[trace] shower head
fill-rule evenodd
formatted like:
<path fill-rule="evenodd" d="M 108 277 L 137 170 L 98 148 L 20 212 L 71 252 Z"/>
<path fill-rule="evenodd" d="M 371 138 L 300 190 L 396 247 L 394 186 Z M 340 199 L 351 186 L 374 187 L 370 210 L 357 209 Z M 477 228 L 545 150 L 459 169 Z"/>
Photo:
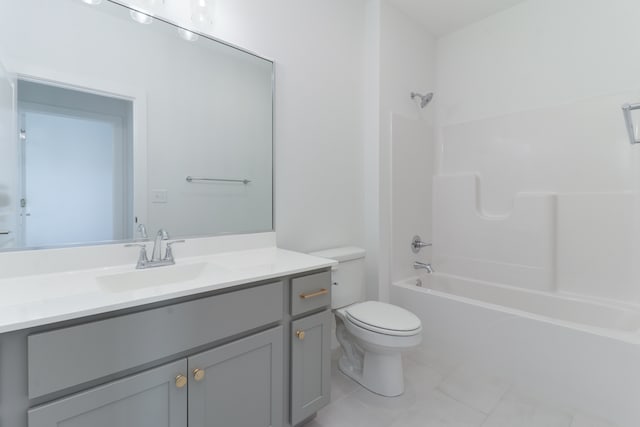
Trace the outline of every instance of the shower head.
<path fill-rule="evenodd" d="M 425 108 L 427 104 L 429 104 L 433 98 L 434 94 L 432 93 L 427 93 L 426 95 L 422 95 L 418 93 L 412 91 L 411 95 L 411 99 L 414 99 L 419 98 L 420 100 L 420 104 L 421 108 Z"/>

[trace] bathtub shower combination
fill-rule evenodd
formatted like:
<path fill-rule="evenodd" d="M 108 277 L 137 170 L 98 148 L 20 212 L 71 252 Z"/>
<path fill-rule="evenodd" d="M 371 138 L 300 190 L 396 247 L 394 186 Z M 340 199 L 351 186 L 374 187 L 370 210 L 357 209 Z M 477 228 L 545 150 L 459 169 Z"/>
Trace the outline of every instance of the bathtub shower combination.
<path fill-rule="evenodd" d="M 635 426 L 640 415 L 637 399 L 640 394 L 640 311 L 631 307 L 542 292 L 519 290 L 511 287 L 435 273 L 393 283 L 392 302 L 410 310 L 422 320 L 424 351 L 429 352 L 429 357 L 447 361 L 455 369 L 473 371 L 482 377 L 499 379 L 559 407 L 577 408 L 599 416 L 621 426 Z"/>
<path fill-rule="evenodd" d="M 408 238 L 395 246 L 415 269 L 414 276 L 397 276 L 390 292 L 390 301 L 415 313 L 423 324 L 422 356 L 445 362 L 455 371 L 465 371 L 501 381 L 553 405 L 587 412 L 622 427 L 640 426 L 640 270 L 636 267 L 640 249 L 640 192 L 640 152 L 634 147 L 633 124 L 629 124 L 631 107 L 640 108 L 638 103 L 624 109 L 627 127 L 620 115 L 620 106 L 638 93 L 625 93 L 594 98 L 555 107 L 441 126 L 439 169 L 433 180 L 433 207 L 432 232 L 421 231 L 434 247 L 418 254 L 415 237 L 409 250 Z M 574 141 L 580 141 L 581 153 L 576 153 Z M 393 124 L 399 128 L 407 125 L 399 120 Z M 608 169 L 606 174 L 597 174 L 597 168 Z"/>

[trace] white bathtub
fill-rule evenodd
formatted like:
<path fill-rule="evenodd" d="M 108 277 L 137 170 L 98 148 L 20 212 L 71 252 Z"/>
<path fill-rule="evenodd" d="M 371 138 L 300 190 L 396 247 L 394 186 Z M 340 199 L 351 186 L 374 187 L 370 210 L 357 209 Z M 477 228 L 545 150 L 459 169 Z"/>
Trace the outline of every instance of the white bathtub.
<path fill-rule="evenodd" d="M 467 279 L 459 277 L 438 274 L 426 275 L 420 277 L 425 292 L 440 293 L 448 297 L 458 296 L 470 302 L 491 304 L 493 308 L 519 311 L 523 315 L 539 316 L 544 320 L 558 321 L 572 323 L 574 327 L 591 327 L 601 329 L 593 332 L 604 333 L 610 332 L 621 338 L 640 343 L 640 307 L 637 308 L 563 294 L 528 290 L 514 287 Z M 418 277 L 397 284 L 400 286 L 415 287 Z"/>
<path fill-rule="evenodd" d="M 640 424 L 640 309 L 636 307 L 567 295 L 533 291 L 439 274 L 420 276 L 422 287 L 416 286 L 417 276 L 393 284 L 391 291 L 391 302 L 409 309 L 421 318 L 424 330 L 423 341 L 425 354 L 447 361 L 457 368 L 472 368 L 500 378 L 521 389 L 526 390 L 551 402 L 585 411 L 610 420 L 620 426 L 636 427 Z"/>

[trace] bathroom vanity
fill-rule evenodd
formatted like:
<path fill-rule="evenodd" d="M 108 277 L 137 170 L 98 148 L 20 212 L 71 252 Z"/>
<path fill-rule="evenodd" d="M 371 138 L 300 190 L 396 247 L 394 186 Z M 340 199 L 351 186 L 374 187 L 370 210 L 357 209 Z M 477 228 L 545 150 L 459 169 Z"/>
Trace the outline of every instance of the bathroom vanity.
<path fill-rule="evenodd" d="M 6 305 L 0 318 L 0 425 L 18 427 L 90 426 L 185 427 L 215 426 L 230 427 L 295 426 L 310 418 L 329 401 L 331 313 L 330 309 L 331 261 L 274 248 L 266 248 L 183 260 L 175 266 L 137 272 L 130 266 L 0 280 L 4 295 L 18 294 L 38 282 L 43 289 L 55 285 L 62 275 L 70 283 L 85 281 L 84 291 L 74 293 L 68 289 L 56 299 L 44 297 L 46 308 L 33 304 L 38 295 L 23 294 L 24 306 Z M 200 269 L 198 276 L 181 283 L 177 277 L 193 270 Z M 173 275 L 172 282 L 154 286 L 151 281 Z M 147 282 L 145 273 L 151 273 L 152 280 Z M 81 315 L 89 310 L 95 314 Z"/>
<path fill-rule="evenodd" d="M 275 244 L 273 198 L 273 62 L 166 18 L 169 11 L 161 1 L 155 9 L 128 7 L 119 0 L 92 2 L 33 0 L 0 0 L 0 41 L 6 41 L 0 60 L 0 273 L 0 426 L 5 427 L 289 427 L 301 424 L 329 402 L 331 268 L 333 261 L 278 249 Z M 168 251 L 162 260 L 154 249 L 150 260 L 137 254 L 151 232 L 164 227 L 186 243 L 176 248 L 176 264 L 138 271 L 137 267 L 174 263 Z M 160 229 L 154 248 L 170 237 Z M 52 138 L 61 129 L 69 130 L 62 142 Z"/>

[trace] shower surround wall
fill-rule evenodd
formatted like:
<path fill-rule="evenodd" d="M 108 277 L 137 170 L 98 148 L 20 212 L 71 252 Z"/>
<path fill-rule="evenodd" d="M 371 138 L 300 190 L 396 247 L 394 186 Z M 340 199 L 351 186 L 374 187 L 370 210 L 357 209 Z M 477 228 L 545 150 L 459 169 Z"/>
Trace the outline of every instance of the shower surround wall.
<path fill-rule="evenodd" d="M 636 36 L 636 17 L 640 15 L 640 4 L 634 1 L 596 2 L 542 0 L 526 2 L 439 39 L 437 49 L 438 169 L 434 187 L 434 262 L 440 272 L 539 290 L 558 291 L 640 304 L 639 271 L 634 262 L 640 254 L 638 227 L 640 148 L 629 146 L 620 107 L 625 102 L 640 102 L 640 57 L 628 54 L 640 48 L 640 40 Z"/>
<path fill-rule="evenodd" d="M 389 299 L 389 283 L 413 273 L 412 264 L 413 260 L 430 261 L 430 249 L 426 249 L 417 257 L 410 251 L 409 244 L 413 235 L 418 234 L 428 242 L 431 238 L 431 178 L 433 174 L 432 158 L 434 105 L 437 101 L 437 93 L 432 103 L 421 109 L 418 101 L 410 99 L 411 92 L 431 93 L 435 84 L 435 38 L 419 24 L 387 1 L 370 0 L 367 10 L 367 64 L 365 102 L 366 121 L 364 154 L 367 267 L 367 278 L 370 288 L 369 298 Z"/>

